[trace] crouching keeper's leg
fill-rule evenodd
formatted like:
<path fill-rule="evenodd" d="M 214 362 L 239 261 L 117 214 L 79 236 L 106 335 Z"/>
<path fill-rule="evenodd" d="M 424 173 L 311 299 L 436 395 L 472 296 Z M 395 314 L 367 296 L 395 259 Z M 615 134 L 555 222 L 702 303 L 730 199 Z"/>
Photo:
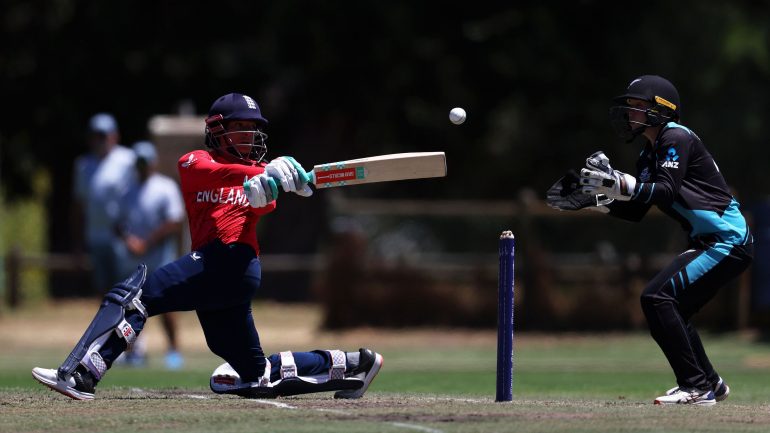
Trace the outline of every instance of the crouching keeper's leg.
<path fill-rule="evenodd" d="M 265 372 L 257 382 L 242 382 L 237 372 L 227 363 L 220 365 L 212 374 L 210 386 L 215 393 L 226 394 L 234 394 L 251 398 L 270 398 L 320 392 L 336 391 L 335 398 L 361 398 L 381 368 L 383 361 L 382 355 L 371 350 L 363 348 L 356 352 L 344 352 L 340 350 L 318 350 L 311 352 L 292 352 L 288 351 L 268 357 Z"/>
<path fill-rule="evenodd" d="M 77 344 L 61 366 L 56 370 L 38 368 L 32 369 L 35 379 L 57 391 L 76 399 L 92 399 L 95 385 L 103 376 L 112 363 L 125 348 L 134 341 L 146 322 L 147 312 L 140 299 L 147 274 L 147 267 L 142 263 L 130 277 L 114 286 L 105 296 L 94 318 Z"/>

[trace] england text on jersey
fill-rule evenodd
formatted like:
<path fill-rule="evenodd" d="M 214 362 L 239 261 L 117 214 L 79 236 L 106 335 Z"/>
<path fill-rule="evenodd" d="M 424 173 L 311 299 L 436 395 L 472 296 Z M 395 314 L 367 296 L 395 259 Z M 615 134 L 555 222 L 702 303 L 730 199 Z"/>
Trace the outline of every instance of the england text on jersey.
<path fill-rule="evenodd" d="M 248 206 L 248 201 L 243 191 L 242 187 L 235 187 L 231 188 L 223 188 L 201 191 L 196 192 L 196 202 L 201 203 L 203 202 L 225 204 L 231 204 L 237 206 Z"/>

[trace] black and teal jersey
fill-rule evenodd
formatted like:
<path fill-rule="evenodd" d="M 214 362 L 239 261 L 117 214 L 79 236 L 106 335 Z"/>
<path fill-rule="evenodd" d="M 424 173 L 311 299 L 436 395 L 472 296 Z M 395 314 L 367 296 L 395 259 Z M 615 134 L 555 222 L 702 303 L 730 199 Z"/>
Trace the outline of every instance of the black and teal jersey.
<path fill-rule="evenodd" d="M 711 241 L 736 245 L 745 245 L 753 241 L 745 220 L 739 209 L 739 204 L 732 195 L 716 163 L 697 135 L 686 127 L 671 121 L 663 127 L 654 143 L 647 143 L 642 151 L 636 164 L 637 185 L 630 201 L 625 202 L 616 200 L 609 205 L 610 215 L 633 221 L 639 221 L 653 204 L 679 222 L 693 240 Z"/>

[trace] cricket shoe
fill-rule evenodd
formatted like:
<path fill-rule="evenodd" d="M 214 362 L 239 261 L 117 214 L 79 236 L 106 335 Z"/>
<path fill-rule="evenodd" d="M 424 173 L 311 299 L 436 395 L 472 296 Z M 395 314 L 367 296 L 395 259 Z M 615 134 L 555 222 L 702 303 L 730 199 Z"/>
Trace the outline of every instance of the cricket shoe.
<path fill-rule="evenodd" d="M 725 400 L 729 397 L 730 390 L 729 386 L 725 383 L 721 377 L 720 377 L 718 382 L 714 389 L 715 401 L 720 402 Z"/>
<path fill-rule="evenodd" d="M 719 381 L 714 387 L 714 396 L 716 401 L 719 402 L 723 401 L 727 399 L 730 393 L 730 388 L 724 381 L 720 376 Z M 668 390 L 665 395 L 671 395 L 679 391 L 680 388 L 678 386 Z"/>
<path fill-rule="evenodd" d="M 34 379 L 54 390 L 73 399 L 80 400 L 90 400 L 94 399 L 95 386 L 97 382 L 91 373 L 86 371 L 83 367 L 78 367 L 71 377 L 63 379 L 58 375 L 58 371 L 54 369 L 48 369 L 37 367 L 32 369 L 32 375 Z"/>
<path fill-rule="evenodd" d="M 359 363 L 350 373 L 346 378 L 355 378 L 363 380 L 363 384 L 360 388 L 352 390 L 342 390 L 335 393 L 334 398 L 351 399 L 357 399 L 362 397 L 378 373 L 382 366 L 383 362 L 383 356 L 369 349 L 359 348 Z"/>
<path fill-rule="evenodd" d="M 686 389 L 681 389 L 680 389 L 672 393 L 656 398 L 653 404 L 660 405 L 691 404 L 694 405 L 711 406 L 716 404 L 716 399 L 712 390 Z"/>

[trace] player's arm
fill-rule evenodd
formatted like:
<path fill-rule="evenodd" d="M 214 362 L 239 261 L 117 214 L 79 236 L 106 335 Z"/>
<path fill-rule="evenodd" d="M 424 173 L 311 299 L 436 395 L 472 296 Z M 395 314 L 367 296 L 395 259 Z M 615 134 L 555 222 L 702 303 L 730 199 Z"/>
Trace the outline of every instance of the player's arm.
<path fill-rule="evenodd" d="M 212 160 L 210 155 L 205 151 L 194 151 L 180 158 L 178 168 L 183 185 L 183 189 L 188 190 L 201 190 L 210 189 L 214 187 L 229 186 L 236 186 L 241 184 L 245 175 L 251 177 L 260 174 L 264 172 L 264 167 L 260 166 L 252 166 L 237 164 L 223 164 Z"/>
<path fill-rule="evenodd" d="M 627 202 L 616 200 L 607 206 L 608 211 L 609 209 L 608 215 L 624 220 L 636 222 L 640 221 L 646 214 L 652 205 L 636 201 L 627 201 Z"/>
<path fill-rule="evenodd" d="M 586 168 L 581 170 L 580 184 L 583 185 L 582 192 L 593 194 L 603 193 L 614 199 L 606 207 L 610 216 L 630 221 L 640 221 L 651 207 L 650 203 L 634 200 L 640 184 L 634 177 L 613 169 L 610 165 L 609 160 L 603 152 L 599 151 L 591 155 L 586 160 Z"/>
<path fill-rule="evenodd" d="M 570 170 L 547 191 L 546 202 L 550 207 L 560 210 L 578 210 L 585 209 L 597 211 L 622 219 L 632 221 L 640 221 L 649 209 L 651 205 L 629 201 L 614 200 L 602 194 L 587 194 L 582 192 L 580 184 L 580 178 L 574 170 Z"/>
<path fill-rule="evenodd" d="M 586 194 L 604 194 L 612 200 L 605 206 L 610 216 L 630 221 L 640 221 L 650 208 L 650 204 L 633 200 L 639 184 L 633 176 L 614 169 L 610 165 L 610 160 L 601 150 L 586 158 L 586 168 L 580 169 L 580 182 L 582 186 L 581 193 Z"/>
<path fill-rule="evenodd" d="M 278 192 L 276 182 L 266 174 L 263 166 L 250 166 L 238 164 L 223 164 L 213 161 L 207 151 L 195 151 L 181 157 L 178 162 L 178 166 L 183 192 L 187 194 L 224 186 L 235 189 L 242 188 L 255 214 L 265 214 L 275 209 Z"/>
<path fill-rule="evenodd" d="M 211 160 L 207 152 L 198 151 L 190 154 L 196 156 L 183 163 L 184 157 L 180 161 L 180 172 L 184 188 L 211 188 L 221 184 L 231 188 L 242 188 L 251 206 L 256 214 L 265 214 L 275 209 L 277 196 L 279 192 L 277 181 L 266 172 L 266 167 L 260 165 L 252 166 L 237 164 L 222 164 Z M 190 169 L 188 177 L 184 175 L 185 168 Z"/>
<path fill-rule="evenodd" d="M 631 197 L 634 201 L 658 205 L 664 207 L 671 206 L 681 186 L 682 180 L 686 172 L 689 159 L 690 147 L 688 142 L 674 141 L 661 145 L 656 151 L 658 168 L 654 178 L 647 182 L 641 182 L 637 184 L 635 196 Z"/>
<path fill-rule="evenodd" d="M 608 206 L 610 211 L 608 215 L 631 221 L 639 221 L 647 212 L 653 204 L 665 207 L 670 206 L 677 195 L 686 171 L 692 148 L 690 138 L 682 135 L 686 131 L 672 130 L 662 138 L 664 144 L 658 147 L 656 151 L 656 158 L 658 166 L 654 178 L 647 182 L 637 182 L 630 201 L 623 201 L 617 200 Z"/>
<path fill-rule="evenodd" d="M 689 149 L 677 142 L 670 144 L 664 144 L 658 147 L 656 154 L 658 167 L 654 178 L 649 182 L 641 182 L 635 177 L 612 168 L 609 163 L 609 159 L 600 151 L 589 156 L 586 161 L 586 168 L 582 168 L 580 182 L 583 187 L 582 191 L 587 194 L 604 194 L 613 199 L 627 202 L 632 201 L 650 205 L 654 204 L 665 207 L 670 206 L 678 192 L 687 164 Z"/>

